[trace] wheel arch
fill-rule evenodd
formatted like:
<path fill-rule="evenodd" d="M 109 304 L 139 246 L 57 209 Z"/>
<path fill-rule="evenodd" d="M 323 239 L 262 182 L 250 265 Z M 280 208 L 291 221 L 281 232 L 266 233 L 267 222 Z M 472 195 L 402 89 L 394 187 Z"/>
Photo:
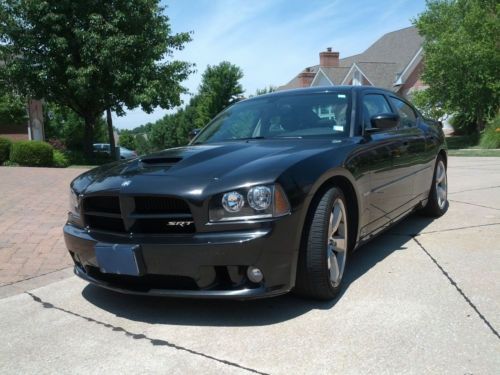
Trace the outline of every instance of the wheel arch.
<path fill-rule="evenodd" d="M 346 199 L 347 207 L 347 213 L 349 221 L 349 235 L 352 240 L 350 240 L 349 249 L 352 250 L 357 244 L 359 240 L 359 227 L 361 211 L 360 199 L 359 194 L 355 186 L 354 178 L 346 171 L 337 170 L 335 173 L 320 180 L 311 191 L 306 213 L 303 223 L 300 244 L 301 244 L 300 248 L 303 249 L 304 241 L 307 241 L 308 230 L 309 224 L 316 206 L 324 193 L 328 188 L 337 187 L 341 189 Z"/>
<path fill-rule="evenodd" d="M 448 167 L 448 157 L 447 153 L 445 149 L 440 149 L 440 150 L 437 155 L 438 157 L 440 156 L 442 157 L 446 168 Z"/>

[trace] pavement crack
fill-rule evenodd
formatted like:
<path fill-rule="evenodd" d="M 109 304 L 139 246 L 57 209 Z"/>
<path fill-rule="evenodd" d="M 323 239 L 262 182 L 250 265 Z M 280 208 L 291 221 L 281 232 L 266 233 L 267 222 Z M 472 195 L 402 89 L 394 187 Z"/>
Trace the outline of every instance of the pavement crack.
<path fill-rule="evenodd" d="M 473 302 L 467 296 L 456 282 L 449 274 L 439 263 L 424 247 L 418 239 L 414 237 L 411 237 L 418 245 L 421 249 L 431 260 L 438 268 L 441 272 L 455 288 L 458 292 L 475 312 L 478 316 L 486 325 L 495 336 L 500 340 L 500 335 L 499 333 L 486 318 L 479 310 Z"/>
<path fill-rule="evenodd" d="M 449 201 L 453 202 L 458 203 L 480 207 L 489 209 L 496 210 L 500 211 L 500 209 L 498 208 L 491 207 L 483 205 L 477 204 L 461 201 L 449 199 Z"/>
<path fill-rule="evenodd" d="M 138 340 L 140 339 L 149 341 L 154 346 L 166 346 L 181 351 L 185 352 L 211 360 L 221 363 L 225 365 L 248 371 L 255 374 L 268 375 L 270 374 L 263 372 L 247 367 L 241 365 L 237 363 L 222 359 L 178 345 L 162 339 L 157 339 L 151 338 L 143 334 L 136 334 L 128 331 L 121 327 L 112 325 L 71 311 L 55 305 L 49 302 L 44 301 L 39 297 L 30 292 L 26 292 L 34 301 L 42 305 L 44 308 L 53 309 L 69 314 L 97 325 L 103 326 L 117 332 L 123 332 L 128 337 Z"/>

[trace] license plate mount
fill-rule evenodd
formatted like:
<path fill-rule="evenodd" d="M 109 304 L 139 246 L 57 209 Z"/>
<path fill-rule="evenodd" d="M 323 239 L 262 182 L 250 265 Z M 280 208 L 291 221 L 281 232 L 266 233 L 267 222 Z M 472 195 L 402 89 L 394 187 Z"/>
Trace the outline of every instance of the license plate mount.
<path fill-rule="evenodd" d="M 123 275 L 132 276 L 140 276 L 144 274 L 144 263 L 142 257 L 140 245 L 122 244 L 117 244 L 97 243 L 94 248 L 96 257 L 97 263 L 102 273 Z"/>

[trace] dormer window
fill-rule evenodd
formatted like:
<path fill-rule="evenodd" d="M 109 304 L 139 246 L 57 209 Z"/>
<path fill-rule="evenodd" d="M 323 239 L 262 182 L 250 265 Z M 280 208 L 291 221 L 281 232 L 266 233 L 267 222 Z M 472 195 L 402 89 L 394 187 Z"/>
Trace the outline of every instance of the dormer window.
<path fill-rule="evenodd" d="M 356 69 L 355 69 L 353 73 L 353 78 L 352 85 L 355 86 L 361 86 L 362 84 L 362 76 L 360 71 Z"/>

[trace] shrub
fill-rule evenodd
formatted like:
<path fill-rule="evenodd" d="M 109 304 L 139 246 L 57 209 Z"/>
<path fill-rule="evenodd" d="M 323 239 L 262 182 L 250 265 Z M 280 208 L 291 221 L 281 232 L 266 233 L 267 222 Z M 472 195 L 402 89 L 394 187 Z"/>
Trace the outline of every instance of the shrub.
<path fill-rule="evenodd" d="M 53 166 L 59 168 L 65 168 L 69 166 L 70 162 L 67 156 L 62 152 L 56 149 L 53 153 Z"/>
<path fill-rule="evenodd" d="M 59 139 L 53 138 L 52 138 L 47 141 L 54 149 L 55 150 L 64 151 L 62 152 L 66 151 L 66 147 L 63 141 Z"/>
<path fill-rule="evenodd" d="M 3 163 L 3 166 L 8 167 L 16 167 L 20 165 L 17 163 L 11 162 L 13 161 L 8 160 Z"/>
<path fill-rule="evenodd" d="M 21 141 L 13 144 L 11 149 L 10 160 L 15 163 L 25 166 L 51 166 L 53 162 L 53 147 L 47 143 L 39 141 Z"/>
<path fill-rule="evenodd" d="M 481 135 L 480 142 L 480 147 L 490 149 L 495 148 L 500 148 L 500 114 L 499 114 L 489 122 L 484 131 Z"/>
<path fill-rule="evenodd" d="M 453 114 L 453 117 L 451 117 L 450 122 L 453 127 L 454 131 L 454 135 L 470 135 L 476 133 L 477 135 L 477 128 L 473 118 L 464 113 L 460 113 L 456 114 Z"/>
<path fill-rule="evenodd" d="M 12 142 L 8 139 L 4 138 L 0 138 L 0 165 L 9 160 L 9 156 L 12 144 Z"/>

